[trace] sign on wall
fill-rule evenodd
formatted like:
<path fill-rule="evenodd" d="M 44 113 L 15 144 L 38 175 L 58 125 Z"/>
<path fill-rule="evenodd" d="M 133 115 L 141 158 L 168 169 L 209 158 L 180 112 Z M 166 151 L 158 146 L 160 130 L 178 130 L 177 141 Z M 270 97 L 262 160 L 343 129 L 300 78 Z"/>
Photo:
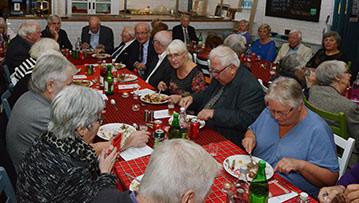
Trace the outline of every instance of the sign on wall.
<path fill-rule="evenodd" d="M 265 15 L 267 16 L 271 16 L 275 17 L 295 19 L 309 21 L 318 22 L 320 14 L 321 0 L 267 0 L 266 3 L 266 10 Z"/>

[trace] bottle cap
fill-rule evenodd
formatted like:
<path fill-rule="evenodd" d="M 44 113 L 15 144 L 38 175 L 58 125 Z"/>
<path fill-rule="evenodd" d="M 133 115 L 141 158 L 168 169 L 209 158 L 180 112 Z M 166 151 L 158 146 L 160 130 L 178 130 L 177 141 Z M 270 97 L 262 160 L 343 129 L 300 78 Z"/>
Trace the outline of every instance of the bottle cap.
<path fill-rule="evenodd" d="M 308 198 L 308 194 L 305 192 L 301 192 L 300 195 L 300 199 L 303 200 L 307 200 Z"/>

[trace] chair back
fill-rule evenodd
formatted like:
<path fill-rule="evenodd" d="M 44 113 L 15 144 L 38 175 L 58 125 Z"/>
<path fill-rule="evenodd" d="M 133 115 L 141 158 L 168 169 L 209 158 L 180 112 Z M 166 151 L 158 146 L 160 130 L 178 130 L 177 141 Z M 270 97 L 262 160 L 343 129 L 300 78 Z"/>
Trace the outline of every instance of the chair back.
<path fill-rule="evenodd" d="M 340 166 L 339 177 L 340 177 L 343 175 L 347 168 L 350 160 L 351 155 L 353 151 L 355 143 L 355 139 L 351 138 L 345 139 L 338 135 L 334 134 L 334 140 L 337 147 L 343 150 L 341 157 L 339 156 L 338 155 L 339 168 Z"/>
<path fill-rule="evenodd" d="M 5 202 L 8 203 L 16 203 L 16 197 L 14 189 L 10 181 L 9 177 L 4 168 L 0 166 L 0 194 L 4 191 L 6 198 Z"/>
<path fill-rule="evenodd" d="M 2 109 L 6 116 L 7 120 L 9 120 L 11 113 L 11 109 L 10 105 L 8 101 L 8 99 L 11 95 L 11 91 L 9 89 L 7 90 L 1 95 L 1 99 Z"/>
<path fill-rule="evenodd" d="M 321 117 L 327 121 L 332 130 L 334 134 L 338 135 L 343 138 L 346 139 L 349 137 L 348 132 L 347 125 L 347 121 L 344 113 L 343 112 L 335 113 L 325 111 L 316 107 L 312 104 L 305 98 L 304 99 L 305 106 L 311 110 L 316 113 Z"/>

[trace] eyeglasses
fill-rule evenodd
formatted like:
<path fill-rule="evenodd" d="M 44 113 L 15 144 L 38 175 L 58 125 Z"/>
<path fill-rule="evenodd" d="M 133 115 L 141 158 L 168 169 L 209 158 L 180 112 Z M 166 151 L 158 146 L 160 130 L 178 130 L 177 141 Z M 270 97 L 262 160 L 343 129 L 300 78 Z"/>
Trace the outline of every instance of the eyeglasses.
<path fill-rule="evenodd" d="M 178 58 L 183 56 L 186 52 L 182 52 L 184 53 L 175 53 L 166 55 L 168 56 L 168 58 L 172 59 L 176 58 L 174 59 L 178 59 Z"/>
<path fill-rule="evenodd" d="M 216 70 L 212 68 L 209 69 L 210 73 L 218 75 L 228 68 L 229 67 L 231 67 L 233 65 L 231 64 L 229 65 L 224 68 L 220 70 Z"/>
<path fill-rule="evenodd" d="M 278 115 L 281 117 L 285 117 L 289 115 L 288 114 L 292 112 L 294 109 L 293 107 L 291 108 L 287 111 L 279 111 L 273 110 L 267 107 L 268 111 L 270 111 L 273 116 L 277 114 Z"/>

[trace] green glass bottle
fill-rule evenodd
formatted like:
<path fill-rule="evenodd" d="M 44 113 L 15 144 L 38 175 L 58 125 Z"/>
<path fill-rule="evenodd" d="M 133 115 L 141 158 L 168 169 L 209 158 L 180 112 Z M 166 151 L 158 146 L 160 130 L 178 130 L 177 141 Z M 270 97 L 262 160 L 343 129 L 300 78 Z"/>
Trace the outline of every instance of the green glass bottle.
<path fill-rule="evenodd" d="M 181 129 L 179 123 L 179 117 L 178 113 L 174 112 L 173 115 L 173 121 L 172 121 L 170 129 L 168 133 L 168 139 L 171 139 L 182 138 L 182 134 Z"/>
<path fill-rule="evenodd" d="M 112 73 L 112 67 L 113 66 L 109 65 L 107 67 L 107 74 L 105 79 L 105 83 L 104 87 L 106 95 L 113 95 L 114 93 L 114 79 Z"/>
<path fill-rule="evenodd" d="M 269 189 L 268 184 L 268 183 L 265 172 L 266 164 L 263 160 L 260 160 L 258 163 L 258 170 L 256 176 L 252 181 L 250 185 L 249 192 L 249 202 L 252 203 L 264 203 L 268 202 Z"/>

